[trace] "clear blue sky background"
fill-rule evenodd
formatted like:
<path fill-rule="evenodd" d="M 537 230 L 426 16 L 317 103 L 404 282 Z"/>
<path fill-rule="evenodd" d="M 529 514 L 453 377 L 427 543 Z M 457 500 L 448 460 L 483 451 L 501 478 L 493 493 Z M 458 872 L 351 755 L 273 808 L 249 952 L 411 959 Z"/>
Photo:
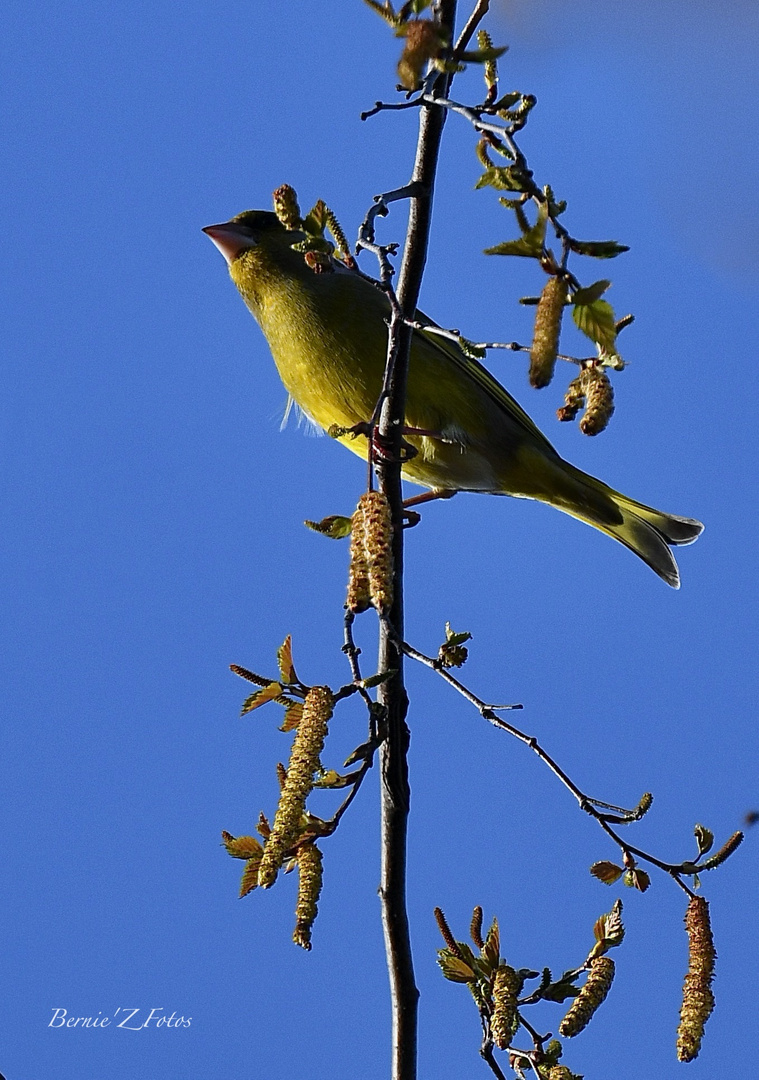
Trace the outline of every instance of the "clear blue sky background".
<path fill-rule="evenodd" d="M 250 206 L 266 207 L 277 184 L 293 183 L 305 205 L 324 197 L 352 235 L 373 194 L 407 180 L 417 124 L 411 112 L 359 122 L 359 112 L 392 91 L 398 42 L 359 0 L 112 5 L 8 0 L 0 38 L 7 83 L 2 118 L 5 377 L 1 404 L 3 677 L 0 1071 L 10 1080 L 281 1080 L 387 1076 L 389 1014 L 379 918 L 376 775 L 325 849 L 326 883 L 310 956 L 291 945 L 295 879 L 238 902 L 238 869 L 219 846 L 219 830 L 244 833 L 276 802 L 275 762 L 289 753 L 276 709 L 238 719 L 245 686 L 226 670 L 231 661 L 273 672 L 275 648 L 290 631 L 304 680 L 340 684 L 348 673 L 339 649 L 347 550 L 304 530 L 302 520 L 352 510 L 365 478 L 361 464 L 329 440 L 278 428 L 285 398 L 263 340 L 200 228 Z M 577 236 L 630 243 L 630 255 L 581 268 L 587 279 L 612 275 L 615 308 L 639 316 L 621 340 L 630 367 L 616 379 L 618 410 L 608 432 L 594 441 L 553 419 L 562 388 L 529 392 L 522 358 L 496 353 L 490 364 L 569 459 L 637 498 L 705 521 L 705 537 L 679 554 L 684 588 L 675 594 L 619 545 L 544 506 L 469 496 L 431 507 L 408 539 L 408 637 L 434 652 L 446 621 L 475 635 L 465 679 L 484 696 L 525 703 L 520 720 L 592 795 L 629 805 L 651 789 L 655 807 L 630 839 L 668 859 L 689 856 L 697 820 L 726 838 L 757 802 L 756 310 L 759 243 L 756 129 L 758 17 L 754 4 L 549 2 L 497 3 L 489 28 L 512 49 L 502 67 L 503 86 L 535 93 L 540 102 L 521 141 L 539 180 L 570 201 L 566 222 Z M 616 852 L 528 750 L 496 732 L 425 670 L 412 670 L 410 910 L 421 990 L 421 1075 L 483 1077 L 477 1016 L 465 990 L 444 982 L 435 967 L 437 903 L 463 935 L 474 903 L 499 916 L 506 957 L 518 966 L 569 968 L 591 947 L 593 921 L 619 894 L 590 879 L 587 866 Z M 623 889 L 628 932 L 613 993 L 587 1032 L 567 1048 L 566 1063 L 591 1078 L 741 1075 L 756 1032 L 756 835 L 727 866 L 706 877 L 719 954 L 716 1009 L 698 1062 L 678 1067 L 673 1046 L 686 953 L 683 894 L 660 874 L 645 896 Z M 472 190 L 478 174 L 470 129 L 452 117 L 446 131 L 434 237 L 422 301 L 430 315 L 479 339 L 529 339 L 532 314 L 515 301 L 540 287 L 540 270 L 519 260 L 485 259 L 480 250 L 514 234 L 493 192 Z M 112 1015 L 120 1006 L 193 1018 L 183 1030 L 54 1030 L 47 1026 L 56 1007 L 75 1015 Z M 360 710 L 340 710 L 325 763 L 335 767 L 365 735 Z M 459 96 L 480 96 L 478 72 L 460 79 Z M 385 241 L 402 237 L 401 210 L 382 227 Z M 535 1022 L 554 1031 L 561 1011 L 548 1008 Z M 374 648 L 369 615 L 360 628 L 367 658 Z"/>

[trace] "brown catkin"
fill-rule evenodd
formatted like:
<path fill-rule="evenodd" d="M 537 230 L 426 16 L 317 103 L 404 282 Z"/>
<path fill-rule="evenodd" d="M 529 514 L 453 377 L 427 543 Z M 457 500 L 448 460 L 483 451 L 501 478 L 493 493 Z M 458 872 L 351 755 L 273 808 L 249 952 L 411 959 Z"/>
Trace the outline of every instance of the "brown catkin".
<path fill-rule="evenodd" d="M 556 1064 L 549 1069 L 547 1080 L 575 1080 L 575 1076 L 568 1067 L 560 1064 Z"/>
<path fill-rule="evenodd" d="M 371 605 L 368 568 L 365 543 L 364 508 L 361 501 L 352 518 L 349 574 L 348 591 L 346 605 L 349 610 L 357 614 L 367 610 Z"/>
<path fill-rule="evenodd" d="M 586 401 L 586 410 L 580 422 L 580 430 L 585 434 L 591 436 L 597 435 L 606 428 L 614 411 L 614 400 L 613 389 L 608 376 L 601 366 L 591 366 L 582 370 L 580 375 L 581 385 Z"/>
<path fill-rule="evenodd" d="M 507 1049 L 520 1024 L 517 1009 L 517 996 L 521 987 L 522 981 L 516 970 L 507 965 L 500 965 L 496 972 L 493 984 L 493 1012 L 491 1018 L 491 1032 L 494 1043 L 501 1050 Z"/>
<path fill-rule="evenodd" d="M 299 875 L 299 881 L 296 908 L 296 924 L 293 935 L 294 942 L 307 951 L 311 951 L 311 931 L 318 912 L 318 901 L 322 886 L 323 875 L 322 854 L 313 842 L 300 847 L 297 853 L 297 864 Z"/>
<path fill-rule="evenodd" d="M 740 831 L 736 831 L 725 843 L 718 851 L 702 864 L 702 869 L 713 869 L 722 864 L 738 847 L 744 839 L 744 834 Z"/>
<path fill-rule="evenodd" d="M 445 941 L 448 948 L 456 957 L 461 958 L 461 951 L 458 944 L 451 931 L 444 913 L 440 907 L 434 907 L 434 915 L 442 936 Z"/>
<path fill-rule="evenodd" d="M 581 382 L 581 376 L 579 375 L 570 382 L 565 394 L 564 405 L 557 410 L 557 417 L 560 422 L 572 422 L 576 417 L 579 411 L 583 408 L 585 401 L 585 396 Z"/>
<path fill-rule="evenodd" d="M 703 897 L 693 897 L 689 902 L 685 918 L 685 925 L 689 940 L 689 968 L 684 980 L 683 997 L 677 1034 L 677 1055 L 679 1060 L 685 1062 L 692 1061 L 698 1056 L 704 1031 L 704 1026 L 714 1007 L 714 997 L 711 987 L 716 957 L 710 923 L 708 903 Z"/>
<path fill-rule="evenodd" d="M 295 190 L 289 184 L 283 184 L 274 191 L 273 196 L 274 212 L 281 223 L 289 230 L 299 230 L 302 225 L 301 215 Z"/>
<path fill-rule="evenodd" d="M 568 282 L 561 277 L 551 276 L 544 287 L 536 311 L 532 346 L 530 356 L 529 381 L 534 388 L 542 388 L 548 386 L 552 379 L 558 352 L 560 330 L 563 311 L 568 292 Z"/>
<path fill-rule="evenodd" d="M 582 1031 L 587 1025 L 608 994 L 614 977 L 615 967 L 613 960 L 605 956 L 594 957 L 591 962 L 588 977 L 579 994 L 574 1000 L 569 1010 L 559 1025 L 559 1033 L 565 1037 L 573 1037 Z"/>
<path fill-rule="evenodd" d="M 329 688 L 317 685 L 309 690 L 304 704 L 302 717 L 296 731 L 288 764 L 286 777 L 270 834 L 266 841 L 259 871 L 259 883 L 264 889 L 273 885 L 287 852 L 298 838 L 307 797 L 312 789 L 314 773 L 319 765 L 319 757 L 323 747 L 334 700 Z"/>
<path fill-rule="evenodd" d="M 470 925 L 470 935 L 474 944 L 480 949 L 484 949 L 484 941 L 482 937 L 483 914 L 483 910 L 481 906 L 475 906 Z"/>
<path fill-rule="evenodd" d="M 392 547 L 393 533 L 390 506 L 385 495 L 376 490 L 362 495 L 358 507 L 363 507 L 364 521 L 364 542 L 368 572 L 370 597 L 372 605 L 380 612 L 387 612 L 393 605 L 393 560 Z"/>

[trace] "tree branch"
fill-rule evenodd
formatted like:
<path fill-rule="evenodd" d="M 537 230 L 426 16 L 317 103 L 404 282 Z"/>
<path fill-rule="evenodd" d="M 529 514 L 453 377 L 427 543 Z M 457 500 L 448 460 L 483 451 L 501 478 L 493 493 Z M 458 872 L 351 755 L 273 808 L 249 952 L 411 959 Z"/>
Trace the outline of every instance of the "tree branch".
<path fill-rule="evenodd" d="M 406 723 L 408 701 L 403 679 L 403 654 L 397 643 L 403 639 L 403 502 L 401 485 L 402 429 L 404 424 L 408 361 L 413 331 L 405 320 L 415 314 L 427 254 L 435 176 L 446 111 L 434 105 L 422 106 L 416 158 L 411 181 L 415 193 L 411 199 L 407 233 L 397 292 L 400 310 L 393 310 L 389 333 L 386 388 L 377 430 L 384 453 L 377 460 L 378 485 L 389 501 L 393 521 L 394 603 L 387 620 L 380 620 L 378 671 L 394 670 L 396 674 L 379 688 L 378 699 L 387 711 L 387 737 L 380 750 L 381 778 L 381 874 L 380 893 L 385 944 L 389 971 L 393 1020 L 392 1059 L 392 1080 L 416 1080 L 418 993 L 415 981 L 406 903 L 407 824 L 410 798 L 407 758 L 410 733 Z M 441 0 L 440 21 L 452 34 L 457 0 Z M 447 95 L 451 76 L 441 76 L 435 81 L 433 94 Z"/>

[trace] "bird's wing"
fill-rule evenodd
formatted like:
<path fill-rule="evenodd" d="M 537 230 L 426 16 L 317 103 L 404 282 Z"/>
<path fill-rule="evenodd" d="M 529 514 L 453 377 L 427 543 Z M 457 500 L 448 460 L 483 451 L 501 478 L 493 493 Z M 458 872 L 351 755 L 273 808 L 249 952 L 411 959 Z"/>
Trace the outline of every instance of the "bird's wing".
<path fill-rule="evenodd" d="M 452 340 L 433 333 L 415 331 L 435 350 L 447 361 L 452 363 L 464 374 L 481 388 L 508 416 L 510 420 L 517 423 L 533 441 L 555 453 L 553 446 L 528 415 L 502 385 L 476 360 L 465 355 L 459 346 Z M 438 325 L 422 313 L 417 312 L 418 319 L 432 326 Z"/>

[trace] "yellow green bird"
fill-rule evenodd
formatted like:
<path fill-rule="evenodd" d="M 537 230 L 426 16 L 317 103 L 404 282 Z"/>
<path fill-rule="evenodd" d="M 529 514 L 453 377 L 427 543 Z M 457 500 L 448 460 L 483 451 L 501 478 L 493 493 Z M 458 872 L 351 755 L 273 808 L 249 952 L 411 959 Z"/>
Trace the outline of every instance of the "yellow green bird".
<path fill-rule="evenodd" d="M 593 526 L 630 548 L 672 587 L 679 587 L 679 572 L 669 546 L 693 543 L 704 527 L 696 520 L 663 513 L 626 497 L 563 460 L 515 400 L 481 364 L 465 355 L 453 341 L 415 330 L 409 366 L 406 411 L 407 428 L 425 433 L 405 436 L 418 452 L 403 468 L 404 478 L 441 494 L 463 491 L 508 495 L 545 502 Z M 231 277 L 265 335 L 283 383 L 294 402 L 320 427 L 352 427 L 371 419 L 381 388 L 386 354 L 389 304 L 382 292 L 353 270 L 336 261 L 333 272 L 315 273 L 292 247 L 303 235 L 285 228 L 272 212 L 247 211 L 224 223 L 204 229 L 225 257 Z M 340 441 L 366 459 L 368 439 L 345 436 Z"/>

